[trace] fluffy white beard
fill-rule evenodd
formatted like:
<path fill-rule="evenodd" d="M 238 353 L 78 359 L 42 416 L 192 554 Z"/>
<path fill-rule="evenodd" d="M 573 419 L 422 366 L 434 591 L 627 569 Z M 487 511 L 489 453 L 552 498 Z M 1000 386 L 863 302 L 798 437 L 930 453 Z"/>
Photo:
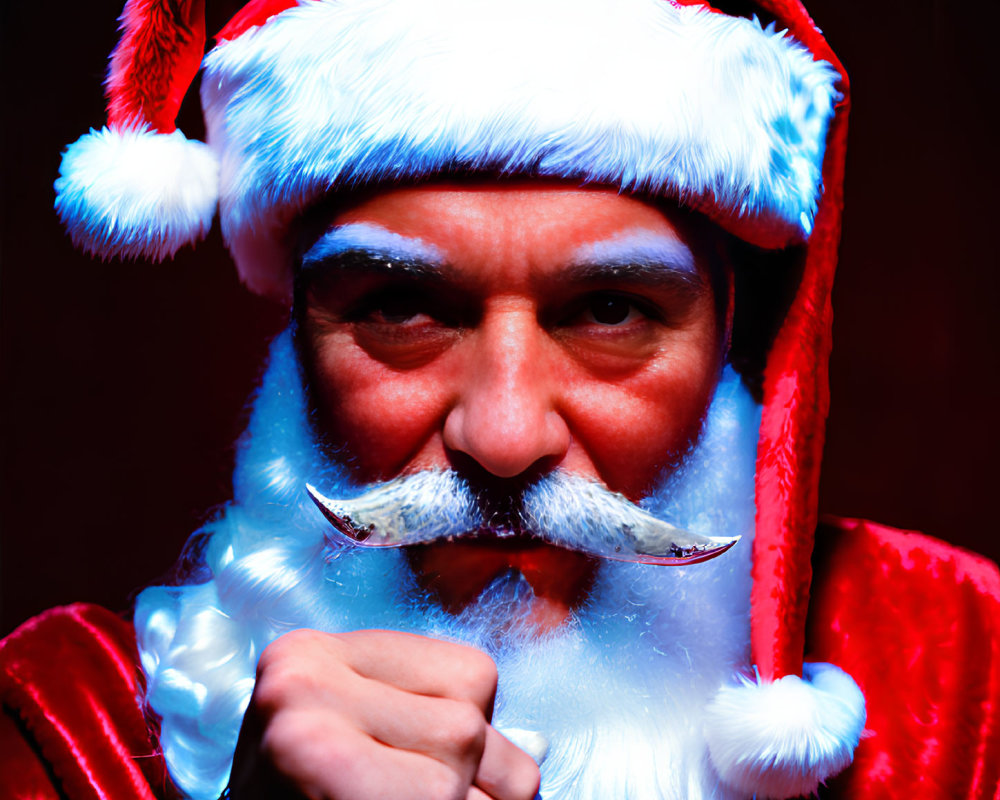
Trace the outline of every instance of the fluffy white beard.
<path fill-rule="evenodd" d="M 701 730 L 702 710 L 715 692 L 749 664 L 750 561 L 754 521 L 753 481 L 759 410 L 731 369 L 721 379 L 698 444 L 682 466 L 641 505 L 681 527 L 705 534 L 743 534 L 743 540 L 722 557 L 687 568 L 602 562 L 590 597 L 563 629 L 539 639 L 517 631 L 499 637 L 498 626 L 509 627 L 512 609 L 526 609 L 531 587 L 514 575 L 493 582 L 476 605 L 457 617 L 438 608 L 416 585 L 403 554 L 397 550 L 332 550 L 323 543 L 327 525 L 301 489 L 307 480 L 350 490 L 344 471 L 323 457 L 309 433 L 301 378 L 289 332 L 277 338 L 234 475 L 234 500 L 220 518 L 194 537 L 197 566 L 186 586 L 148 588 L 139 598 L 134 620 L 148 685 L 146 702 L 162 717 L 161 742 L 174 782 L 192 798 L 217 798 L 225 786 L 239 728 L 252 688 L 257 657 L 266 645 L 291 628 L 310 627 L 333 632 L 369 628 L 397 629 L 469 643 L 492 654 L 501 674 L 493 724 L 540 732 L 550 746 L 541 768 L 543 800 L 630 798 L 731 798 L 709 764 Z"/>

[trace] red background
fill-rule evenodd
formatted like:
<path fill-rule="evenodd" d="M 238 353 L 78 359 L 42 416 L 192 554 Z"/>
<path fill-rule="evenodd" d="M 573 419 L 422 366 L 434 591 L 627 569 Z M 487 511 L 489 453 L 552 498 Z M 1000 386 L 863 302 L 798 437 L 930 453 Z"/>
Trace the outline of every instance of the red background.
<path fill-rule="evenodd" d="M 0 327 L 2 495 L 0 499 L 0 635 L 46 606 L 83 599 L 125 609 L 134 590 L 156 579 L 172 563 L 185 539 L 228 495 L 234 443 L 246 419 L 245 408 L 270 337 L 283 326 L 283 311 L 241 290 L 215 230 L 207 244 L 165 265 L 94 263 L 72 250 L 51 209 L 60 149 L 103 120 L 101 83 L 122 0 L 91 0 L 87 3 L 3 3 L 2 9 L 4 95 L 2 271 L 0 277 Z M 992 518 L 996 468 L 998 388 L 994 305 L 998 297 L 995 235 L 996 135 L 986 122 L 996 100 L 998 5 L 986 2 L 819 0 L 808 7 L 852 74 L 854 97 L 844 238 L 837 287 L 831 411 L 820 510 L 867 517 L 905 528 L 915 528 L 1000 558 L 1000 527 Z M 198 109 L 191 103 L 182 112 L 181 127 L 191 136 L 201 135 Z M 209 30 L 221 28 L 234 4 L 210 4 Z"/>

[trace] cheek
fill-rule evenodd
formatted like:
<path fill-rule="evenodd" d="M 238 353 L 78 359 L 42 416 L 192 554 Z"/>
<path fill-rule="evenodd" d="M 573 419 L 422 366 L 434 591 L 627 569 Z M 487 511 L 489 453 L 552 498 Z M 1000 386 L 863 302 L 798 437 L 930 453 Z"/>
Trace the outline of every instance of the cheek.
<path fill-rule="evenodd" d="M 393 477 L 407 466 L 413 466 L 418 455 L 428 450 L 429 443 L 440 439 L 439 432 L 448 408 L 447 385 L 442 368 L 427 367 L 408 371 L 394 370 L 371 358 L 347 335 L 335 334 L 324 337 L 314 351 L 313 366 L 314 399 L 322 427 L 333 446 L 344 447 L 359 480 L 370 481 Z"/>
<path fill-rule="evenodd" d="M 609 487 L 635 500 L 647 493 L 661 476 L 663 470 L 684 453 L 697 435 L 714 390 L 721 364 L 715 347 L 704 348 L 676 348 L 659 356 L 635 373 L 618 381 L 578 380 L 566 396 L 566 413 L 574 432 L 575 446 L 580 448 Z"/>

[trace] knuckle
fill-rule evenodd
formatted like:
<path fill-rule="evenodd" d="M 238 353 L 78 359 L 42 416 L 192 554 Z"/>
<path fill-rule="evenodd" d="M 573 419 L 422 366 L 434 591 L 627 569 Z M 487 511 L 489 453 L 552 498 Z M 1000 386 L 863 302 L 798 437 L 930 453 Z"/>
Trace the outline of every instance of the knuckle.
<path fill-rule="evenodd" d="M 279 664 L 275 664 L 260 672 L 256 681 L 252 698 L 253 705 L 258 709 L 275 711 L 279 709 L 310 705 L 318 697 L 324 694 L 322 687 L 323 673 L 314 672 L 308 664 L 292 661 L 285 661 Z"/>
<path fill-rule="evenodd" d="M 456 690 L 461 696 L 475 699 L 480 702 L 490 699 L 496 691 L 498 680 L 498 673 L 496 665 L 490 657 L 481 651 L 471 648 L 466 648 L 459 663 L 458 675 L 456 681 Z"/>
<path fill-rule="evenodd" d="M 260 673 L 256 681 L 251 701 L 254 708 L 258 710 L 275 710 L 290 705 L 293 699 L 295 681 L 287 677 L 288 671 L 272 668 Z"/>
<path fill-rule="evenodd" d="M 258 660 L 253 698 L 254 706 L 278 708 L 323 693 L 322 689 L 343 674 L 342 663 L 338 658 L 335 645 L 331 654 L 327 635 L 308 630 L 300 630 L 283 635 L 266 647 Z"/>
<path fill-rule="evenodd" d="M 492 691 L 496 688 L 498 680 L 498 671 L 494 660 L 480 650 L 472 650 L 472 655 L 470 659 L 469 668 L 472 678 L 479 684 L 488 688 Z"/>
<path fill-rule="evenodd" d="M 442 714 L 437 732 L 440 746 L 443 750 L 463 759 L 477 759 L 481 756 L 485 746 L 487 723 L 481 711 L 471 703 L 456 702 L 451 704 L 446 713 Z"/>
<path fill-rule="evenodd" d="M 259 673 L 287 660 L 297 658 L 313 646 L 321 634 L 304 628 L 286 633 L 271 642 L 262 652 L 258 660 L 257 669 Z"/>
<path fill-rule="evenodd" d="M 367 642 L 372 637 L 365 635 L 369 632 L 363 631 L 355 631 L 353 632 L 345 632 L 325 634 L 325 643 L 328 649 L 338 657 L 342 657 L 351 650 Z"/>

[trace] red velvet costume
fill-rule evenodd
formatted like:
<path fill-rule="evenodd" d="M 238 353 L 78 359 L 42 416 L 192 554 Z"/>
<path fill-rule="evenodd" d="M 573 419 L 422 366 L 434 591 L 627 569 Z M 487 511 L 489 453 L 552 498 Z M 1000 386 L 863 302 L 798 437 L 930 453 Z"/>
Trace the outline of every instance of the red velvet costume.
<path fill-rule="evenodd" d="M 863 521 L 839 520 L 822 524 L 817 535 L 816 576 L 811 594 L 808 657 L 837 664 L 853 675 L 868 699 L 868 727 L 852 766 L 821 792 L 822 798 L 940 800 L 944 798 L 994 800 L 1000 794 L 1000 573 L 990 561 L 919 534 L 902 532 Z M 53 610 L 26 623 L 0 645 L 0 685 L 5 713 L 0 725 L 0 796 L 7 798 L 50 798 L 131 800 L 175 797 L 156 744 L 155 729 L 144 716 L 141 706 L 142 678 L 130 625 L 105 609 L 81 604 Z"/>

